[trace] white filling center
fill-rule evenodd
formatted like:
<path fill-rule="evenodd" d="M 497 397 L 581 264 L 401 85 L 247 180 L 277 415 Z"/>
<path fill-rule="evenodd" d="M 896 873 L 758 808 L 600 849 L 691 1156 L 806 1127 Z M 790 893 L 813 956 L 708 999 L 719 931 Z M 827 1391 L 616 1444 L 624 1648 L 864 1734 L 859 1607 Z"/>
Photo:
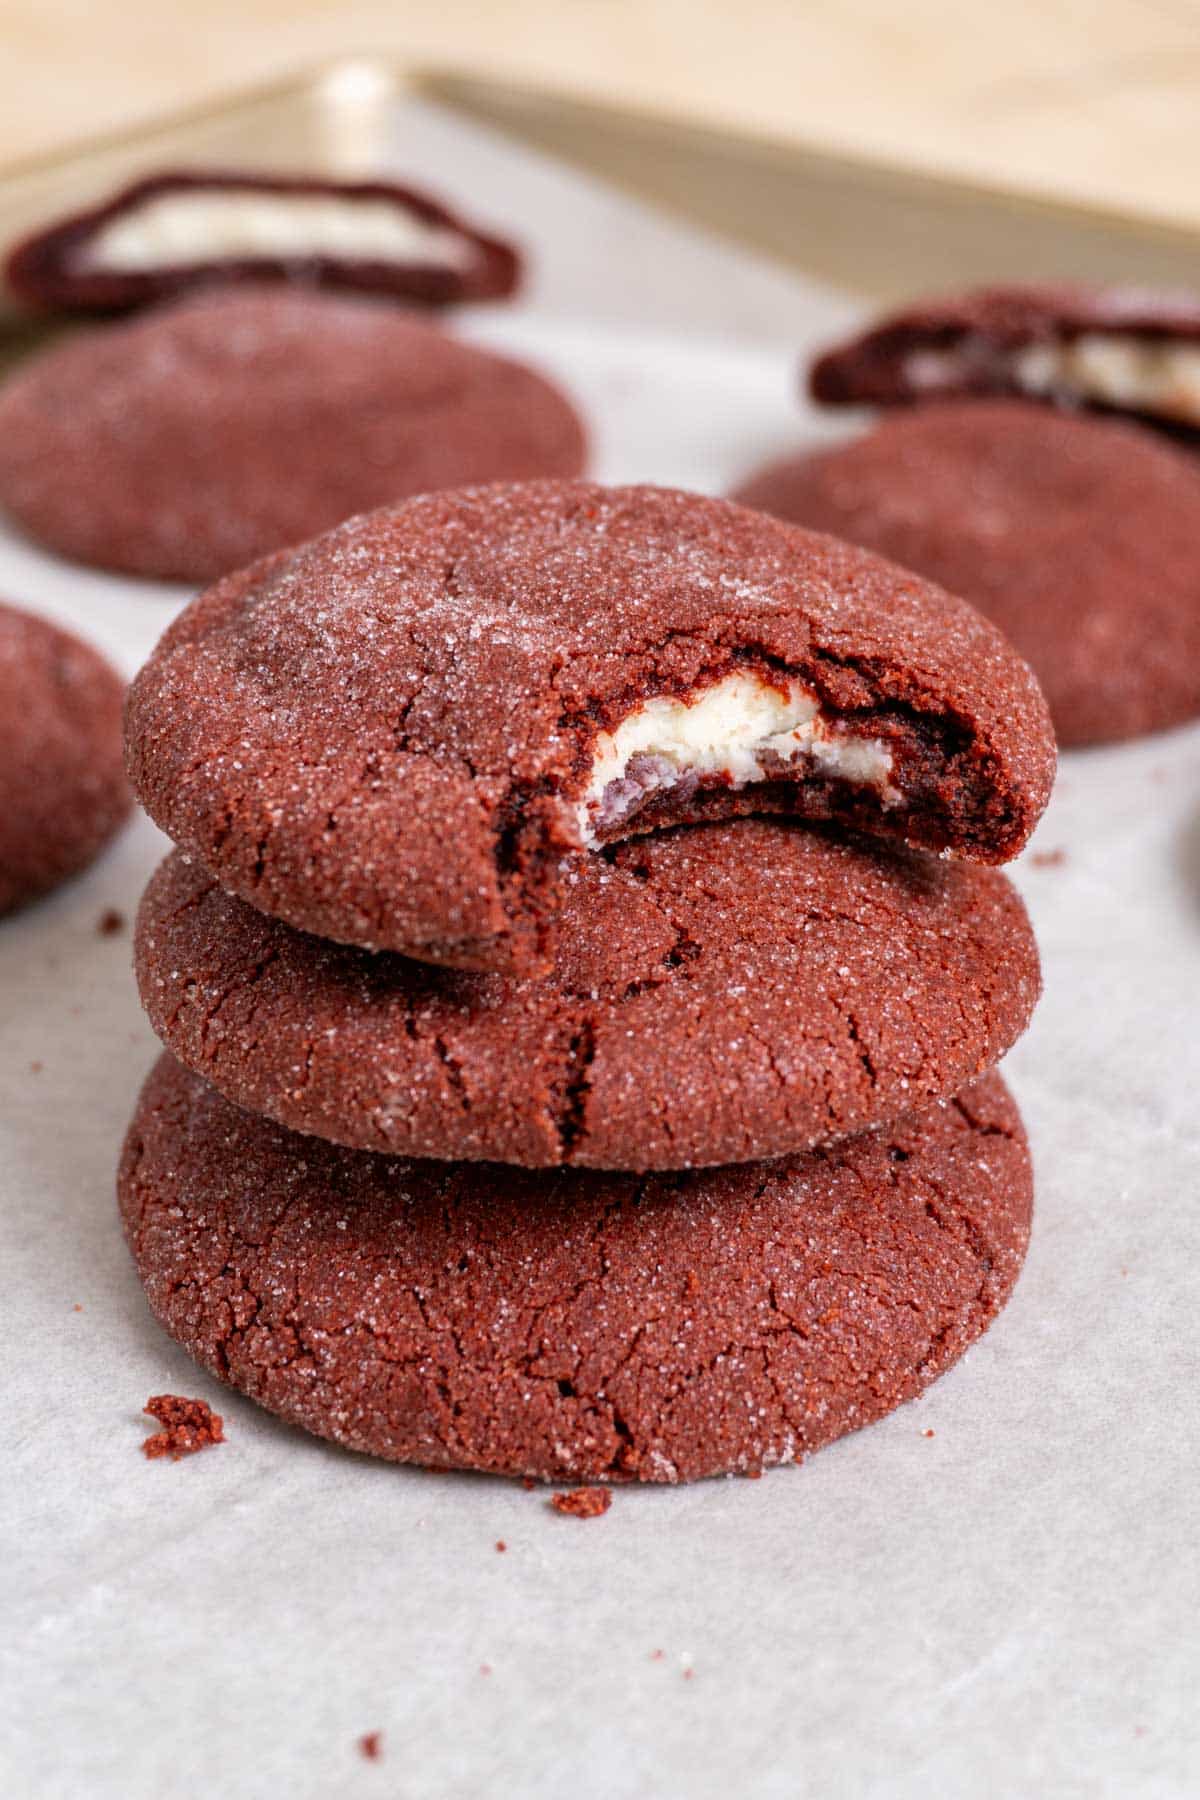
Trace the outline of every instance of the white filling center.
<path fill-rule="evenodd" d="M 1095 332 L 1053 345 L 1031 345 L 1016 357 L 1017 380 L 1024 390 L 1035 393 L 1062 392 L 1085 400 L 1164 415 L 1191 423 L 1200 423 L 1200 346 L 1164 339 Z"/>
<path fill-rule="evenodd" d="M 264 191 L 198 188 L 159 195 L 113 218 L 80 248 L 80 266 L 108 272 L 132 272 L 160 266 L 221 260 L 247 260 L 326 256 L 345 261 L 366 260 L 464 266 L 474 255 L 469 241 L 455 231 L 426 223 L 394 200 L 323 194 L 283 194 Z"/>
<path fill-rule="evenodd" d="M 797 680 L 788 679 L 785 687 L 772 686 L 755 673 L 741 671 L 727 676 L 688 701 L 664 697 L 649 699 L 611 730 L 597 736 L 590 782 L 576 810 L 584 844 L 594 845 L 605 796 L 613 783 L 624 781 L 633 763 L 638 786 L 645 795 L 673 785 L 682 775 L 717 776 L 736 789 L 779 774 L 778 763 L 809 759 L 818 774 L 875 788 L 886 806 L 900 799 L 890 782 L 892 754 L 880 740 L 836 734 L 814 695 Z"/>

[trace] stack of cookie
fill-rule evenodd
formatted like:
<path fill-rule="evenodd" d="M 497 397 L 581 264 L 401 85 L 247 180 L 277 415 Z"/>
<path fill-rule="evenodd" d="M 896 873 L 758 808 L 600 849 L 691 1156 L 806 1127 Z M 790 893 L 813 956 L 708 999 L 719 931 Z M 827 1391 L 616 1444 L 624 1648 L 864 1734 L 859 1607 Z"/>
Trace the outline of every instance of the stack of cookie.
<path fill-rule="evenodd" d="M 124 1150 L 119 1191 L 127 1235 L 152 1306 L 166 1328 L 214 1373 L 307 1430 L 396 1461 L 560 1479 L 674 1481 L 792 1460 L 911 1398 L 987 1327 L 1016 1279 L 1029 1228 L 1032 1183 L 1020 1119 L 993 1066 L 1027 1025 L 1039 989 L 1036 951 L 1020 900 L 994 865 L 1019 852 L 1049 796 L 1054 746 L 1040 689 L 1003 637 L 967 606 L 874 556 L 726 503 L 667 491 L 553 481 L 432 494 L 365 517 L 223 581 L 180 615 L 133 686 L 127 714 L 129 767 L 142 802 L 179 846 L 149 884 L 135 950 L 143 1003 L 169 1051 L 147 1082 Z"/>

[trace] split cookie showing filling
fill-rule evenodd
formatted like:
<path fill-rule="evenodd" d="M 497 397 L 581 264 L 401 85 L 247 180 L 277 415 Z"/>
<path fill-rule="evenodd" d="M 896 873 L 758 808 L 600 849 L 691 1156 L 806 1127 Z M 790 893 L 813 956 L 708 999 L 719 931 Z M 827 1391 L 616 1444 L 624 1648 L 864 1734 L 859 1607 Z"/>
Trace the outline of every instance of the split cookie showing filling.
<path fill-rule="evenodd" d="M 596 732 L 586 752 L 573 806 L 579 841 L 589 849 L 660 827 L 747 812 L 788 813 L 811 819 L 838 818 L 939 850 L 952 846 L 990 861 L 995 854 L 985 846 L 996 830 L 996 789 L 987 781 L 983 758 L 971 755 L 969 726 L 946 717 L 926 716 L 887 702 L 844 713 L 832 708 L 804 678 L 775 670 L 743 666 L 687 693 L 647 695 Z"/>
<path fill-rule="evenodd" d="M 24 239 L 10 252 L 5 272 L 14 292 L 28 302 L 83 310 L 120 311 L 175 294 L 195 282 L 215 277 L 265 280 L 298 278 L 321 285 L 380 292 L 430 305 L 510 295 L 519 279 L 520 260 L 513 246 L 480 231 L 427 194 L 390 181 L 351 182 L 263 173 L 186 170 L 162 172 L 133 183 L 100 206 L 56 222 Z"/>

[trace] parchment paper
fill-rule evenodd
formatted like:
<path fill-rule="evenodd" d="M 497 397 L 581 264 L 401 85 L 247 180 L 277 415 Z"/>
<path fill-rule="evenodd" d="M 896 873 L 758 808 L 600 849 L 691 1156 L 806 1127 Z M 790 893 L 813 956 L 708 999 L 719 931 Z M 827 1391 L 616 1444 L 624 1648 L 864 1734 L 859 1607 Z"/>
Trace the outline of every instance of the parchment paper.
<path fill-rule="evenodd" d="M 1032 1131 L 1039 1184 L 1034 1244 L 1015 1298 L 990 1335 L 922 1400 L 799 1469 L 673 1491 L 618 1491 L 608 1516 L 586 1524 L 554 1515 L 540 1490 L 374 1465 L 292 1432 L 200 1373 L 151 1320 L 118 1232 L 111 1189 L 118 1143 L 155 1046 L 135 1002 L 127 937 L 96 934 L 103 908 L 131 913 L 163 842 L 142 820 L 86 879 L 0 928 L 0 1208 L 4 1277 L 2 1792 L 77 1800 L 342 1796 L 814 1796 L 1180 1796 L 1199 1792 L 1196 1321 L 1200 1307 L 1200 728 L 1068 759 L 1034 851 L 1015 872 L 1041 937 L 1047 996 L 1007 1069 Z M 524 306 L 465 322 L 473 335 L 534 354 L 575 392 L 597 426 L 599 474 L 723 488 L 761 455 L 829 427 L 802 412 L 795 391 L 796 351 L 847 321 L 851 304 L 684 231 L 506 144 L 418 106 L 397 112 L 395 164 L 520 227 L 541 272 Z M 133 670 L 183 596 L 71 569 L 3 536 L 0 593 L 77 625 Z M 142 1400 L 158 1390 L 203 1394 L 226 1416 L 227 1443 L 180 1465 L 142 1459 Z M 381 1760 L 364 1761 L 356 1740 L 382 1731 Z"/>

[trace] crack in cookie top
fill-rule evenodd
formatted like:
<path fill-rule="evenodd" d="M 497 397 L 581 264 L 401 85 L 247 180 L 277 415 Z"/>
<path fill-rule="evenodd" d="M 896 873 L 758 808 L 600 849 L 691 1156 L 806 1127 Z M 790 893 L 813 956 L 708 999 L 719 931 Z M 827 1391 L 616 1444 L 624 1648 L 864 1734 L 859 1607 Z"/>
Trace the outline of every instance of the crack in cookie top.
<path fill-rule="evenodd" d="M 1048 798 L 1055 754 L 1044 702 L 1033 676 L 1000 634 L 962 601 L 874 556 L 719 501 L 662 489 L 549 481 L 433 494 L 365 516 L 221 583 L 180 615 L 135 683 L 128 712 L 128 758 L 138 793 L 156 821 L 229 890 L 296 925 L 329 937 L 470 967 L 515 967 L 541 953 L 565 854 L 663 825 L 762 810 L 831 819 L 982 861 L 1001 862 L 1020 850 Z"/>

